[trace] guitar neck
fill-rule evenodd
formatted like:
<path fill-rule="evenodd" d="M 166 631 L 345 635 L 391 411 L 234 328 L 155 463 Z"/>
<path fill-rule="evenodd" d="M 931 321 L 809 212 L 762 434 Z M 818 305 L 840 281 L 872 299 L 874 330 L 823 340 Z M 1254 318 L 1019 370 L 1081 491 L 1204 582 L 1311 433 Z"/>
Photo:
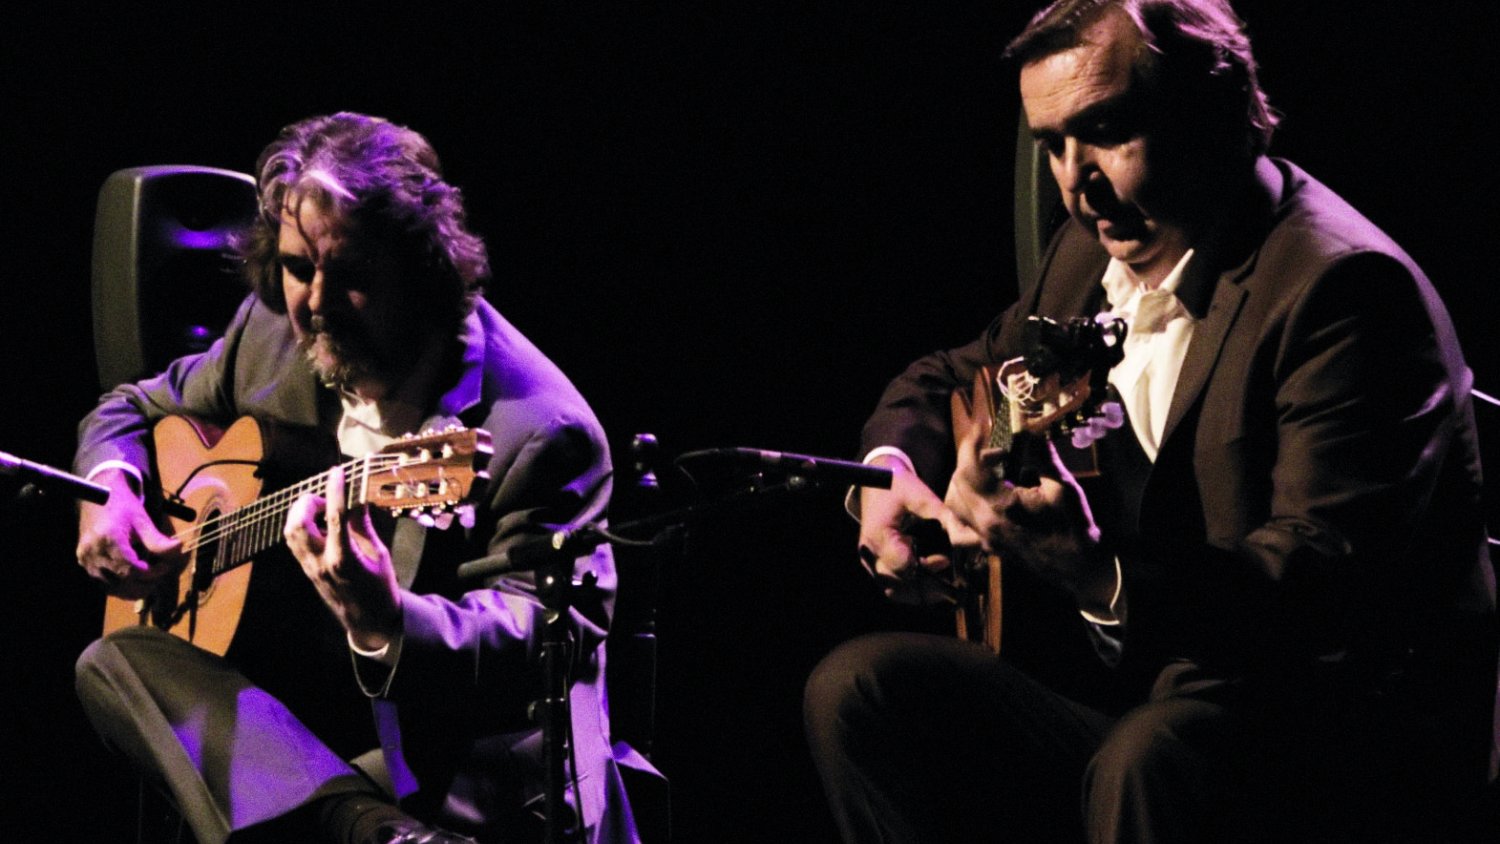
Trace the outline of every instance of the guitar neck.
<path fill-rule="evenodd" d="M 281 542 L 287 515 L 292 503 L 305 494 L 326 494 L 330 470 L 226 512 L 212 516 L 179 535 L 179 539 L 199 549 L 198 576 L 211 579 L 251 561 L 258 555 Z M 367 476 L 371 461 L 381 455 L 372 455 L 345 463 L 343 467 L 346 477 L 357 480 Z M 364 500 L 361 483 L 349 483 L 345 490 L 345 510 L 349 509 Z M 211 559 L 203 560 L 203 549 L 209 549 Z"/>

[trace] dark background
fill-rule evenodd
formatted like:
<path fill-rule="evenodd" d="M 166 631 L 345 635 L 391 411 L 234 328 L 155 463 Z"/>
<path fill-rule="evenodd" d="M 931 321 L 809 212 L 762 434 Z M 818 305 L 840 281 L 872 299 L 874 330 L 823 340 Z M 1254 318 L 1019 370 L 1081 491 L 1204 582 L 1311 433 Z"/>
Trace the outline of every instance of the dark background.
<path fill-rule="evenodd" d="M 375 13 L 371 4 L 261 5 L 239 13 L 197 6 L 13 11 L 0 41 L 4 264 L 0 288 L 0 451 L 66 467 L 76 422 L 96 397 L 88 266 L 96 191 L 113 170 L 149 164 L 190 163 L 245 170 L 283 124 L 343 108 L 383 115 L 426 133 L 467 195 L 473 224 L 491 243 L 495 275 L 489 297 L 572 376 L 610 431 L 619 464 L 634 432 L 654 431 L 668 452 L 732 444 L 853 458 L 858 428 L 885 382 L 916 355 L 969 340 L 1014 294 L 1011 188 L 1017 94 L 999 51 L 1039 3 L 870 3 L 785 11 L 730 4 L 499 4 L 482 14 L 433 6 Z M 1500 395 L 1500 359 L 1493 330 L 1497 186 L 1494 123 L 1496 6 L 1483 2 L 1363 3 L 1357 15 L 1328 4 L 1243 2 L 1272 100 L 1288 115 L 1273 147 L 1334 187 L 1408 248 L 1447 298 L 1481 390 Z M 731 520 L 663 571 L 657 761 L 672 779 L 679 841 L 831 840 L 832 832 L 800 735 L 800 683 L 823 652 L 860 630 L 923 622 L 882 606 L 852 557 L 854 530 L 833 493 L 809 495 Z M 0 484 L 0 533 L 8 622 L 0 638 L 0 771 L 6 836 L 66 830 L 57 840 L 130 841 L 135 783 L 97 744 L 71 694 L 71 660 L 96 633 L 101 598 L 72 562 L 73 520 L 67 503 L 20 506 Z"/>

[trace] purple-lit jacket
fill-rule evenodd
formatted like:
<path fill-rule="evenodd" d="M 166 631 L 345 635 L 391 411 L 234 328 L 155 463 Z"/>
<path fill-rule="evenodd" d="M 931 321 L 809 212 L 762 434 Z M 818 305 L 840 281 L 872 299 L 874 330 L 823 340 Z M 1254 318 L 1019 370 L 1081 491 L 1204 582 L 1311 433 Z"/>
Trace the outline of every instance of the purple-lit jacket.
<path fill-rule="evenodd" d="M 543 610 L 529 573 L 496 576 L 481 588 L 403 595 L 405 638 L 388 696 L 398 716 L 402 751 L 419 784 L 413 800 L 440 823 L 464 829 L 480 829 L 523 803 L 540 811 L 543 789 L 540 733 L 526 709 L 543 691 L 540 651 Z M 475 526 L 456 540 L 428 541 L 419 562 L 400 558 L 407 548 L 423 548 L 420 525 L 403 519 L 391 544 L 398 571 L 417 571 L 418 583 L 431 582 L 429 567 L 450 571 L 465 560 L 505 551 L 553 526 L 603 520 L 613 482 L 606 438 L 591 409 L 563 373 L 485 301 L 480 300 L 463 325 L 461 355 L 424 428 L 457 424 L 489 430 L 493 444 L 488 483 L 478 489 Z M 297 349 L 287 319 L 251 296 L 242 304 L 223 337 L 206 352 L 177 360 L 162 375 L 110 392 L 82 423 L 75 465 L 84 471 L 107 460 L 124 460 L 150 474 L 150 426 L 165 415 L 185 414 L 225 426 L 241 416 L 332 433 L 342 409 L 335 393 L 321 386 Z M 581 600 L 571 610 L 576 647 L 571 670 L 570 698 L 577 781 L 589 842 L 634 841 L 634 821 L 621 783 L 620 764 L 650 766 L 627 748 L 611 745 L 604 677 L 604 642 L 617 578 L 607 546 L 577 561 L 576 571 L 597 576 L 598 600 Z M 384 724 L 381 737 L 389 742 L 395 732 Z M 415 543 L 401 541 L 402 532 L 418 535 Z"/>

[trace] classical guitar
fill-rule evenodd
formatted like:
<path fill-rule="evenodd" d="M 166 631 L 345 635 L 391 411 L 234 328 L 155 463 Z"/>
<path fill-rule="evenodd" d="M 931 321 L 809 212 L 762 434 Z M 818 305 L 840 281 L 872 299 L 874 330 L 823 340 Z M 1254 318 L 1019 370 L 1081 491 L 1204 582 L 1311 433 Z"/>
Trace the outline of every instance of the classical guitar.
<path fill-rule="evenodd" d="M 1022 330 L 1025 355 L 978 370 L 972 390 L 954 392 L 950 401 L 956 447 L 976 430 L 983 448 L 997 450 L 1005 455 L 993 468 L 997 478 L 1023 486 L 1035 484 L 1037 449 L 1050 438 L 1067 435 L 1071 448 L 1058 449 L 1070 471 L 1078 478 L 1098 474 L 1093 444 L 1104 433 L 1123 424 L 1123 410 L 1107 382 L 1108 371 L 1123 357 L 1125 321 L 1076 318 L 1063 323 L 1032 315 Z M 1000 652 L 1002 596 L 1001 560 L 997 554 L 955 553 L 950 573 L 957 636 L 962 639 L 982 642 L 996 653 Z"/>
<path fill-rule="evenodd" d="M 151 595 L 138 601 L 112 597 L 106 600 L 104 633 L 136 624 L 152 624 L 219 656 L 226 653 L 240 620 L 255 556 L 280 543 L 288 509 L 300 495 L 324 492 L 331 470 L 262 496 L 262 468 L 267 446 L 260 424 L 246 416 L 221 432 L 186 417 L 169 415 L 153 428 L 158 480 L 168 499 L 195 512 L 194 518 L 168 517 L 176 538 L 182 541 L 187 561 L 177 576 L 164 578 Z M 487 430 L 454 429 L 401 438 L 373 454 L 343 463 L 347 507 L 369 505 L 440 527 L 473 512 L 463 504 L 475 480 L 486 476 L 479 468 L 492 450 Z"/>

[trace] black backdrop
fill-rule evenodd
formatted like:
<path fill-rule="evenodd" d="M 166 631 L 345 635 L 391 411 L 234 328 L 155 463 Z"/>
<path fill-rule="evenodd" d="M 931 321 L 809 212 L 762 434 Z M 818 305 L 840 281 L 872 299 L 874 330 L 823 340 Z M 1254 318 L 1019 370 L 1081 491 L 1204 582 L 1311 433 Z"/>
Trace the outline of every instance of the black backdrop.
<path fill-rule="evenodd" d="M 262 4 L 250 12 L 195 6 L 13 11 L 0 42 L 5 242 L 0 298 L 1 450 L 65 467 L 76 422 L 96 396 L 89 304 L 89 254 L 95 194 L 109 172 L 142 164 L 191 163 L 246 170 L 279 126 L 308 115 L 346 108 L 384 115 L 428 134 L 468 197 L 474 225 L 491 242 L 496 276 L 489 297 L 574 377 L 622 451 L 635 431 L 654 431 L 668 451 L 733 444 L 852 457 L 858 427 L 885 381 L 917 354 L 966 341 L 1014 294 L 1010 193 L 1016 93 L 998 51 L 1038 3 L 911 4 L 879 1 L 788 11 L 729 4 L 499 4 L 483 13 L 436 8 L 370 13 L 355 5 Z M 1497 186 L 1489 111 L 1500 100 L 1486 43 L 1500 34 L 1493 4 L 1365 2 L 1355 18 L 1337 4 L 1244 2 L 1273 101 L 1288 114 L 1275 149 L 1325 179 L 1409 248 L 1449 300 L 1481 389 L 1500 394 L 1500 362 L 1491 321 Z M 806 671 L 834 643 L 863 629 L 921 622 L 881 607 L 852 559 L 853 530 L 833 495 L 813 495 L 728 522 L 664 574 L 658 760 L 673 780 L 679 841 L 830 840 L 832 832 L 800 736 L 799 698 Z M 17 505 L 0 485 L 7 628 L 0 635 L 0 772 L 7 835 L 66 828 L 59 840 L 130 841 L 134 783 L 100 750 L 70 695 L 72 658 L 95 633 L 101 599 L 71 561 L 72 517 L 66 504 Z"/>

